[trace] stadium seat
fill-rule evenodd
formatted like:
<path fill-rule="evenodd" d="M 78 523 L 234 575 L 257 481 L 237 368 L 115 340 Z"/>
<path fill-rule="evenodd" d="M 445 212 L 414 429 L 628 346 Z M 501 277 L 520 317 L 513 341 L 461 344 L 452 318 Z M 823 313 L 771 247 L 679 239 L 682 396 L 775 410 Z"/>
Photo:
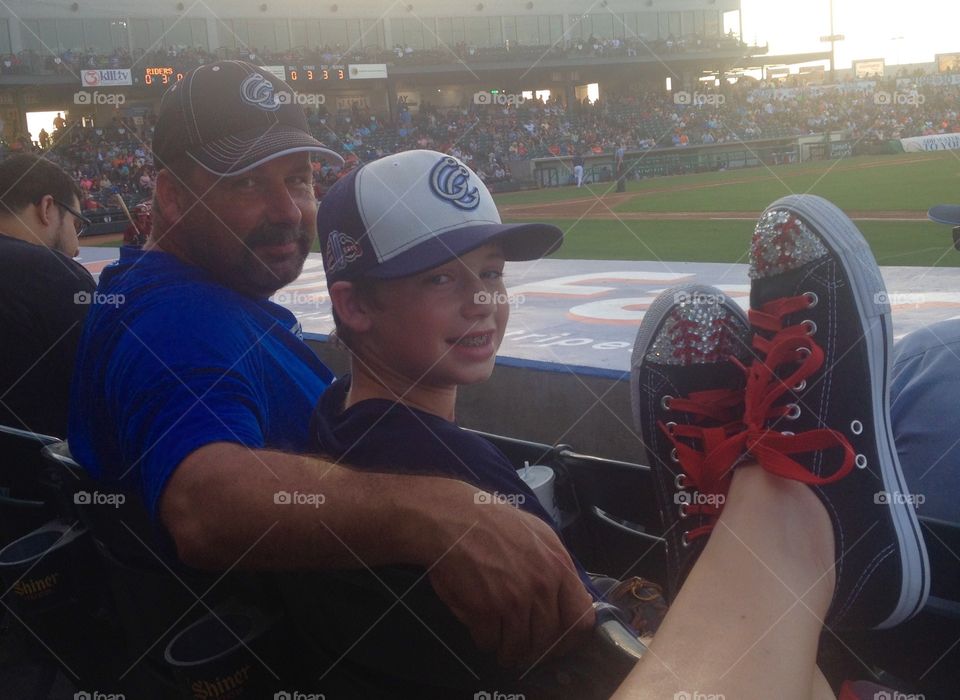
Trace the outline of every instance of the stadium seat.
<path fill-rule="evenodd" d="M 0 547 L 39 527 L 58 515 L 56 507 L 51 501 L 52 492 L 44 479 L 44 461 L 41 455 L 43 447 L 57 442 L 57 438 L 30 432 L 7 426 L 0 426 Z"/>

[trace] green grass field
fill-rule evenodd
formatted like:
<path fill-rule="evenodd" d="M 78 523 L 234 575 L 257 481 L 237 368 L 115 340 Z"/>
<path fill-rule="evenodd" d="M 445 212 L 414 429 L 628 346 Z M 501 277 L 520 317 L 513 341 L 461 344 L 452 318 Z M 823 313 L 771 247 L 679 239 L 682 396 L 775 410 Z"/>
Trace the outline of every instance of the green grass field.
<path fill-rule="evenodd" d="M 953 250 L 950 228 L 923 221 L 870 221 L 874 214 L 889 213 L 898 218 L 921 216 L 932 204 L 960 203 L 960 153 L 945 152 L 930 154 L 904 154 L 896 156 L 851 158 L 841 160 L 650 179 L 628 184 L 626 196 L 596 207 L 581 219 L 553 216 L 547 208 L 543 220 L 557 225 L 567 233 L 564 246 L 554 257 L 570 259 L 621 259 L 714 262 L 745 262 L 753 226 L 751 220 L 711 220 L 708 212 L 734 212 L 750 219 L 776 199 L 787 194 L 811 193 L 823 196 L 853 215 L 881 265 L 960 266 L 960 252 Z M 496 196 L 501 207 L 549 204 L 591 199 L 613 193 L 615 183 L 599 183 L 583 189 L 564 187 Z M 641 220 L 633 218 L 643 213 L 704 212 L 704 218 L 679 221 Z M 529 217 L 513 218 L 505 211 L 504 221 L 530 221 Z M 615 219 L 609 212 L 625 217 Z"/>

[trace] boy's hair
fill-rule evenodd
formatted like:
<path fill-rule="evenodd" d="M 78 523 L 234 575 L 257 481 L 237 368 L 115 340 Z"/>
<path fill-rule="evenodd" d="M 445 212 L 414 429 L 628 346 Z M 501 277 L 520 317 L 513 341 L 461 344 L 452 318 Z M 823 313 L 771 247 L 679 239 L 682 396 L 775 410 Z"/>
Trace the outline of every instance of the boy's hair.
<path fill-rule="evenodd" d="M 358 299 L 376 308 L 380 308 L 379 294 L 380 280 L 366 276 L 361 276 L 351 281 L 354 291 Z M 331 307 L 337 340 L 352 352 L 356 349 L 353 343 L 354 339 L 352 332 L 339 318 L 335 308 Z"/>
<path fill-rule="evenodd" d="M 74 197 L 82 203 L 82 193 L 79 187 L 65 171 L 57 165 L 43 158 L 28 154 L 18 154 L 10 157 L 0 162 L 0 215 L 15 215 L 31 204 L 38 204 L 44 196 L 49 195 L 59 202 L 69 205 Z"/>

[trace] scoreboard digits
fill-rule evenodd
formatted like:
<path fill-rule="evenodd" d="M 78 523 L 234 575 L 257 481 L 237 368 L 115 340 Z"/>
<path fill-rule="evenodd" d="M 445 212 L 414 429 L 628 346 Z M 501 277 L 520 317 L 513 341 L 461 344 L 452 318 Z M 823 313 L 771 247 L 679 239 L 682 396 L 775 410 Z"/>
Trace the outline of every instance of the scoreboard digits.
<path fill-rule="evenodd" d="M 344 65 L 302 65 L 298 66 L 285 66 L 286 81 L 293 86 L 301 86 L 314 85 L 349 80 L 349 75 Z"/>
<path fill-rule="evenodd" d="M 149 86 L 159 86 L 165 88 L 174 83 L 179 81 L 184 77 L 184 73 L 169 66 L 151 66 L 145 68 L 143 79 L 143 84 Z"/>

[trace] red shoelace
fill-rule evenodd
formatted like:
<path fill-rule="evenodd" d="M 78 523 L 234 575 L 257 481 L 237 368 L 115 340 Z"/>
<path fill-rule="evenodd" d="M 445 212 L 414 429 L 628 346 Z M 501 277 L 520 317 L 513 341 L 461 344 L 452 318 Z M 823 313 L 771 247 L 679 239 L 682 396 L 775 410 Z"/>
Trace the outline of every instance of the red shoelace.
<path fill-rule="evenodd" d="M 723 500 L 715 497 L 726 494 L 734 466 L 748 454 L 770 473 L 811 485 L 826 485 L 844 478 L 855 466 L 855 453 L 847 438 L 836 430 L 821 428 L 794 434 L 767 427 L 770 423 L 798 418 L 802 409 L 797 403 L 784 403 L 780 400 L 791 390 L 800 391 L 808 379 L 822 367 L 825 353 L 812 337 L 817 328 L 811 321 L 784 327 L 784 317 L 815 305 L 815 296 L 802 295 L 773 300 L 748 313 L 754 329 L 774 334 L 768 339 L 755 331 L 752 345 L 760 356 L 747 369 L 734 357 L 728 358 L 747 373 L 746 390 L 719 389 L 692 393 L 687 398 L 671 398 L 668 410 L 687 413 L 695 417 L 690 424 L 660 423 L 660 427 L 672 442 L 684 474 L 678 477 L 678 488 L 693 488 L 701 494 L 715 498 L 681 506 L 681 515 L 706 515 L 710 522 L 686 533 L 687 541 L 710 533 L 720 512 Z M 790 456 L 839 447 L 843 453 L 842 465 L 827 476 L 817 475 Z M 677 438 L 694 439 L 701 449 L 693 447 Z"/>

